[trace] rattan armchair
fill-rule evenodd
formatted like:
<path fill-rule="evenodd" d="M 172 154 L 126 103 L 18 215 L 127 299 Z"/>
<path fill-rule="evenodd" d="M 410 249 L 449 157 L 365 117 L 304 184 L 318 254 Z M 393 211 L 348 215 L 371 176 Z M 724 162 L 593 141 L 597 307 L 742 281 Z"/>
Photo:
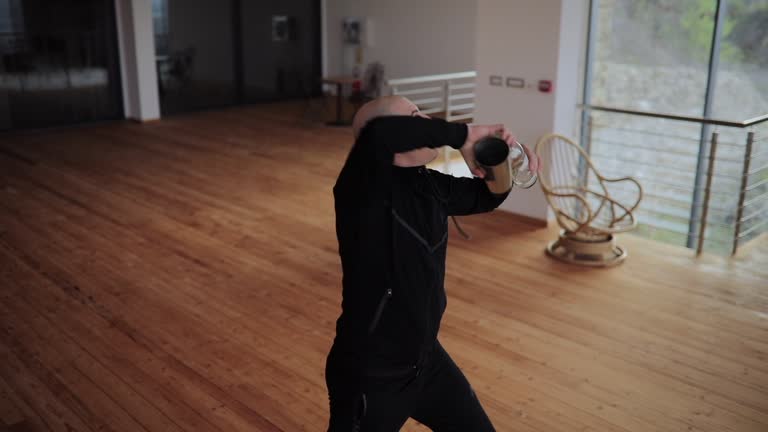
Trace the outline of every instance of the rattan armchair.
<path fill-rule="evenodd" d="M 562 230 L 558 239 L 548 244 L 547 253 L 553 258 L 570 263 L 589 266 L 612 266 L 620 263 L 627 257 L 627 251 L 615 243 L 614 235 L 634 229 L 638 223 L 634 212 L 642 198 L 642 185 L 633 177 L 608 178 L 600 174 L 584 149 L 567 137 L 556 134 L 548 134 L 539 139 L 536 145 L 536 151 L 543 160 L 550 160 L 540 177 L 541 186 Z"/>

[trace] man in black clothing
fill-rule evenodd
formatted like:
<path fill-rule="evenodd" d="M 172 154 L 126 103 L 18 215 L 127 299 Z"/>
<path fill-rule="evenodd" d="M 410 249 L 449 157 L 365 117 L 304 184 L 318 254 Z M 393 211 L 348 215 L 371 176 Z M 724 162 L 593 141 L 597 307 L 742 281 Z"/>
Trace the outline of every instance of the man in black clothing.
<path fill-rule="evenodd" d="M 484 126 L 449 123 L 422 115 L 414 104 L 402 97 L 385 97 L 366 104 L 355 116 L 353 127 L 356 140 L 334 187 L 336 227 L 343 272 L 342 312 L 337 322 L 336 337 L 325 365 L 330 404 L 330 431 L 398 431 L 410 416 L 435 431 L 494 431 L 491 423 L 466 379 L 437 340 L 440 321 L 446 306 L 444 279 L 448 230 L 447 217 L 492 211 L 508 196 L 492 194 L 483 180 L 484 172 L 473 163 L 473 143 L 485 136 L 498 133 L 511 145 L 514 141 L 502 125 Z M 476 178 L 456 178 L 423 167 L 436 157 L 438 148 L 445 144 L 460 150 Z M 532 170 L 538 171 L 538 158 L 526 148 Z"/>

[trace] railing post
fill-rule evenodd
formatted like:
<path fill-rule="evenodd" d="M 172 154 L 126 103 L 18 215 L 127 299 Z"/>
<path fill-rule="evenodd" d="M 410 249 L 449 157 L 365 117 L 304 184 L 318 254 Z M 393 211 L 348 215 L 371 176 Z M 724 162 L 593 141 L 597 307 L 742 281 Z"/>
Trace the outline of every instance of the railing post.
<path fill-rule="evenodd" d="M 738 249 L 739 237 L 741 229 L 741 220 L 743 216 L 743 204 L 745 199 L 748 180 L 753 143 L 754 143 L 754 132 L 750 131 L 747 135 L 746 147 L 745 151 L 742 175 L 739 199 L 737 209 L 736 223 L 734 233 L 731 257 L 735 255 Z"/>
<path fill-rule="evenodd" d="M 450 80 L 446 80 L 443 85 L 443 89 L 444 99 L 443 101 L 445 113 L 445 120 L 449 122 L 453 119 L 451 118 L 450 105 L 450 97 L 451 89 Z"/>
<path fill-rule="evenodd" d="M 587 155 L 591 155 L 592 136 L 593 130 L 593 115 L 590 113 L 587 119 L 587 129 L 585 135 L 584 133 L 585 138 L 584 149 Z M 582 187 L 587 188 L 589 179 L 589 170 L 584 159 L 580 157 L 579 166 L 579 171 L 581 179 L 580 179 Z M 579 206 L 582 204 L 579 202 Z"/>
<path fill-rule="evenodd" d="M 445 120 L 449 122 L 453 120 L 452 119 L 450 109 L 450 97 L 451 89 L 450 80 L 446 80 L 443 85 L 443 95 L 444 93 L 443 101 L 445 113 Z M 443 151 L 444 165 L 444 169 L 446 174 L 451 174 L 450 159 L 450 147 L 444 145 Z"/>
<path fill-rule="evenodd" d="M 593 115 L 590 113 L 588 117 L 588 121 L 587 125 L 588 131 L 587 131 L 585 147 L 585 152 L 589 155 L 591 155 L 592 136 L 593 126 Z"/>
<path fill-rule="evenodd" d="M 704 199 L 701 219 L 699 227 L 698 241 L 696 255 L 698 256 L 702 253 L 704 244 L 704 237 L 707 221 L 709 203 L 710 199 L 712 180 L 714 173 L 714 166 L 716 155 L 716 151 L 719 133 L 715 131 L 711 136 L 711 142 L 708 166 L 706 174 L 706 183 L 704 191 Z"/>
<path fill-rule="evenodd" d="M 450 110 L 450 90 L 451 92 L 450 80 L 446 80 L 443 84 L 443 104 L 445 115 L 445 120 L 449 122 L 452 120 Z M 444 146 L 443 151 L 444 167 L 444 171 L 447 175 L 451 173 L 450 164 L 450 152 L 448 146 Z"/>

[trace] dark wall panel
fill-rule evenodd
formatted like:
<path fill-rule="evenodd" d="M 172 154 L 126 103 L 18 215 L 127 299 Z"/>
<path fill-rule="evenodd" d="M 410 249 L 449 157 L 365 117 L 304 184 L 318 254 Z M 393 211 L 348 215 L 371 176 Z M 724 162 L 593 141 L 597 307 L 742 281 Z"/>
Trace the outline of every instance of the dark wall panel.
<path fill-rule="evenodd" d="M 161 1 L 155 0 L 154 14 L 165 9 L 165 33 L 161 38 L 157 33 L 159 19 L 155 18 L 158 74 L 162 114 L 230 105 L 236 102 L 236 87 L 234 72 L 233 0 L 171 0 Z"/>
<path fill-rule="evenodd" d="M 305 97 L 319 93 L 320 62 L 320 0 L 154 0 L 153 8 L 158 71 L 162 113 L 166 114 L 227 105 Z"/>
<path fill-rule="evenodd" d="M 313 87 L 320 74 L 319 24 L 318 15 L 319 2 L 311 0 L 275 0 L 253 1 L 243 0 L 242 19 L 244 79 L 244 89 L 247 101 L 269 100 L 304 96 Z M 283 16 L 287 19 L 287 25 L 283 26 L 285 33 L 280 30 Z"/>

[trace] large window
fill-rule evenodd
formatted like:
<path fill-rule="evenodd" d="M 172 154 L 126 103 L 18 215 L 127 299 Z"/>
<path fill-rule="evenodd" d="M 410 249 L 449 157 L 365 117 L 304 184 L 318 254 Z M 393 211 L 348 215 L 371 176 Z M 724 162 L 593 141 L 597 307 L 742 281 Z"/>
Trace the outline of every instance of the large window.
<path fill-rule="evenodd" d="M 122 114 L 122 104 L 120 91 L 113 0 L 0 0 L 0 129 L 33 128 L 119 118 Z"/>
<path fill-rule="evenodd" d="M 713 118 L 738 122 L 768 113 L 768 0 L 592 0 L 592 11 L 587 104 L 650 112 Z M 602 171 L 615 176 L 631 175 L 640 178 L 646 193 L 640 212 L 640 233 L 656 239 L 691 247 L 697 243 L 703 215 L 707 165 L 712 133 L 718 132 L 719 142 L 708 208 L 706 237 L 710 250 L 730 251 L 740 200 L 741 181 L 748 129 L 705 126 L 698 123 L 661 119 L 643 116 L 591 111 L 591 128 L 588 136 L 591 154 Z M 752 208 L 758 216 L 750 224 L 768 218 L 768 211 L 756 203 Z M 760 139 L 768 133 L 764 124 L 755 136 L 755 146 L 764 149 L 767 145 Z M 758 185 L 749 192 L 755 196 L 764 188 L 758 171 L 750 182 Z"/>

